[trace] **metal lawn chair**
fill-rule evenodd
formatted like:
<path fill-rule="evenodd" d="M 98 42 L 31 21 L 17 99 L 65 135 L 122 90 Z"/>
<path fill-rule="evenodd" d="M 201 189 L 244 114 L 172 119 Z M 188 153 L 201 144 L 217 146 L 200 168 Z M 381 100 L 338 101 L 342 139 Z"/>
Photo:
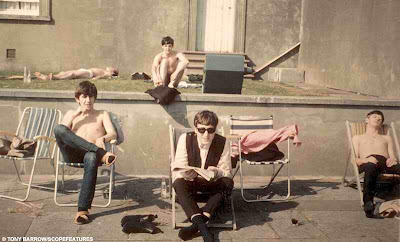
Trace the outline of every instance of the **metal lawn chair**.
<path fill-rule="evenodd" d="M 56 146 L 55 143 L 55 139 L 53 136 L 53 129 L 55 125 L 61 122 L 61 112 L 56 109 L 31 107 L 28 107 L 24 109 L 15 134 L 5 131 L 0 131 L 0 135 L 12 137 L 23 137 L 27 139 L 36 141 L 36 147 L 34 155 L 26 157 L 18 157 L 6 155 L 0 155 L 0 159 L 12 160 L 20 183 L 27 187 L 27 191 L 25 197 L 21 198 L 10 196 L 0 194 L 0 198 L 5 198 L 20 201 L 26 201 L 29 196 L 31 187 L 49 190 L 53 190 L 54 189 L 46 186 L 33 184 L 33 179 L 37 161 L 45 160 L 49 160 L 54 168 L 54 158 Z M 30 173 L 29 182 L 27 183 L 21 179 L 20 172 L 16 163 L 18 160 L 19 162 L 26 161 L 32 163 L 32 168 Z"/>

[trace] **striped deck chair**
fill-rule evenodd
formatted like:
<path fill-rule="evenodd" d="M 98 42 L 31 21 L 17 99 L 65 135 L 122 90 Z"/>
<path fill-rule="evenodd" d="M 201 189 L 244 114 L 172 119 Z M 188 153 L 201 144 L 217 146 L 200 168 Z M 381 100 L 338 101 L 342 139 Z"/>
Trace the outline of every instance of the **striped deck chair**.
<path fill-rule="evenodd" d="M 239 162 L 239 166 L 233 175 L 237 175 L 236 174 L 239 169 L 240 176 L 240 180 L 241 194 L 243 199 L 247 202 L 277 201 L 287 200 L 290 196 L 290 176 L 289 172 L 290 154 L 290 139 L 287 140 L 287 158 L 278 160 L 268 161 L 269 160 L 261 161 L 250 161 L 242 158 L 242 150 L 240 138 L 238 144 Z M 268 198 L 262 197 L 255 199 L 250 199 L 245 197 L 245 190 L 256 190 L 252 188 L 250 189 L 245 188 L 243 183 L 244 172 L 242 168 L 242 163 L 245 162 L 249 165 L 254 166 L 268 166 L 272 165 L 272 173 L 271 178 L 268 184 L 257 189 L 265 189 L 269 187 L 273 182 L 276 177 L 284 166 L 286 165 L 287 171 L 287 195 L 283 198 Z M 266 129 L 273 129 L 273 115 L 265 119 L 243 119 L 235 118 L 231 116 L 230 119 L 230 134 L 242 136 L 251 132 L 254 131 Z M 278 169 L 277 169 L 275 173 L 275 165 L 279 165 Z"/>
<path fill-rule="evenodd" d="M 177 146 L 178 141 L 180 136 L 185 133 L 190 132 L 195 130 L 192 128 L 175 128 L 171 125 L 169 126 L 170 140 L 170 148 L 171 150 L 169 158 L 170 158 L 170 164 L 175 158 L 175 153 Z M 169 189 L 172 207 L 172 228 L 174 229 L 178 227 L 186 227 L 192 224 L 189 222 L 177 222 L 176 214 L 176 210 L 177 204 L 176 194 L 172 186 L 172 177 L 171 166 L 170 166 L 169 181 Z M 211 220 L 207 225 L 208 227 L 225 228 L 230 228 L 236 231 L 237 227 L 233 200 L 233 196 L 232 194 L 226 198 L 228 199 L 232 216 L 232 220 L 225 223 L 215 223 Z M 223 127 L 216 132 L 223 135 Z M 171 196 L 172 193 L 172 198 Z"/>
<path fill-rule="evenodd" d="M 346 163 L 344 177 L 343 175 L 342 184 L 348 186 L 356 183 L 359 193 L 361 206 L 363 206 L 363 196 L 361 184 L 364 176 L 364 172 L 360 174 L 357 164 L 355 163 L 356 155 L 354 149 L 352 140 L 353 136 L 358 135 L 363 135 L 366 131 L 366 122 L 355 122 L 345 121 L 349 147 L 349 158 Z M 381 129 L 379 133 L 385 135 L 391 136 L 394 141 L 394 145 L 395 153 L 399 156 L 399 144 L 396 133 L 394 124 L 392 121 L 391 124 L 383 124 Z M 399 182 L 400 176 L 395 174 L 380 174 L 380 176 L 378 179 L 378 183 L 384 183 Z M 346 181 L 347 171 L 348 165 L 351 160 L 354 174 L 354 178 L 350 180 Z M 400 161 L 400 157 L 396 158 Z"/>
<path fill-rule="evenodd" d="M 29 196 L 31 187 L 50 190 L 55 190 L 47 186 L 33 184 L 33 179 L 37 161 L 42 160 L 49 160 L 54 168 L 54 157 L 56 148 L 55 141 L 53 134 L 53 129 L 55 125 L 61 122 L 61 112 L 56 109 L 31 107 L 24 108 L 24 110 L 15 134 L 5 131 L 0 131 L 0 135 L 12 137 L 16 137 L 17 136 L 36 141 L 36 148 L 33 156 L 23 157 L 18 157 L 6 155 L 0 155 L 0 159 L 4 159 L 13 161 L 19 182 L 25 186 L 27 186 L 27 191 L 24 198 L 21 198 L 10 196 L 0 194 L 0 198 L 5 198 L 20 201 L 26 201 Z M 32 167 L 28 183 L 22 179 L 21 180 L 20 172 L 16 163 L 17 162 L 28 161 L 32 163 Z"/>

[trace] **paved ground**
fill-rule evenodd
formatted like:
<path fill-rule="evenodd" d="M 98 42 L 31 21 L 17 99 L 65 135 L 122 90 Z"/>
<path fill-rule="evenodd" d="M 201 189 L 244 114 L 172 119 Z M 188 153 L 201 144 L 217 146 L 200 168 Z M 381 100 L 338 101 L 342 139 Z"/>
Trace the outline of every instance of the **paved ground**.
<path fill-rule="evenodd" d="M 238 190 L 239 180 L 235 180 L 234 198 L 237 221 L 239 229 L 235 231 L 224 229 L 212 229 L 217 241 L 272 241 L 276 240 L 295 241 L 399 241 L 399 221 L 395 219 L 385 219 L 381 220 L 367 219 L 362 211 L 360 204 L 357 190 L 349 187 L 342 187 L 338 180 L 314 178 L 310 179 L 297 179 L 292 180 L 292 197 L 286 202 L 248 203 L 243 201 Z M 32 241 L 48 238 L 55 240 L 59 237 L 76 237 L 82 241 L 86 236 L 95 241 L 179 241 L 178 230 L 171 229 L 171 204 L 169 200 L 160 198 L 160 189 L 161 179 L 156 177 L 128 177 L 118 176 L 111 206 L 107 208 L 95 208 L 90 211 L 93 217 L 92 223 L 80 226 L 74 224 L 73 219 L 77 208 L 56 206 L 53 200 L 53 193 L 49 191 L 33 189 L 27 202 L 22 203 L 7 199 L 0 199 L 0 235 L 3 241 L 17 241 L 15 237 L 31 237 Z M 121 231 L 120 220 L 126 215 L 135 215 L 156 214 L 158 226 L 164 233 L 154 234 L 126 234 Z M 14 176 L 1 175 L 0 186 L 0 194 L 23 195 L 22 185 L 17 184 Z M 278 181 L 273 187 L 278 193 L 275 197 L 282 196 L 286 191 L 286 182 Z M 259 177 L 244 180 L 249 186 L 254 187 L 260 185 L 263 179 Z M 67 202 L 76 201 L 77 194 L 60 194 L 60 200 Z M 52 181 L 52 176 L 41 176 L 36 180 L 41 182 Z M 100 192 L 95 199 L 96 203 L 106 202 Z M 267 195 L 268 191 L 259 192 L 250 192 L 250 196 Z M 291 217 L 296 217 L 299 221 L 299 226 L 292 226 Z M 218 216 L 222 219 L 230 218 L 229 213 L 222 213 Z M 387 191 L 382 194 L 388 197 L 392 197 L 396 194 Z M 78 180 L 71 180 L 71 187 L 76 187 Z M 178 211 L 178 218 L 184 214 Z M 200 236 L 194 241 L 202 241 Z"/>

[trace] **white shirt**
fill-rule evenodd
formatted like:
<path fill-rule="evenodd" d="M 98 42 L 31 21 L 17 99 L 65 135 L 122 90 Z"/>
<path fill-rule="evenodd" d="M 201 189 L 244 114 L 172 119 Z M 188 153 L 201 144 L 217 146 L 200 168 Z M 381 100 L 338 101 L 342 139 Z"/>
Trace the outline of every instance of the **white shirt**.
<path fill-rule="evenodd" d="M 214 179 L 216 180 L 222 177 L 226 177 L 233 178 L 231 173 L 232 169 L 231 164 L 231 159 L 229 149 L 229 142 L 227 141 L 224 148 L 217 166 L 218 171 Z M 171 171 L 175 166 L 189 165 L 187 152 L 186 145 L 186 133 L 181 135 L 178 141 L 175 157 L 175 160 L 171 164 Z M 209 149 L 211 144 L 203 146 L 198 141 L 200 151 L 201 163 L 201 168 L 205 169 L 204 168 Z M 178 178 L 185 178 L 185 171 L 172 171 L 173 179 L 174 180 Z"/>

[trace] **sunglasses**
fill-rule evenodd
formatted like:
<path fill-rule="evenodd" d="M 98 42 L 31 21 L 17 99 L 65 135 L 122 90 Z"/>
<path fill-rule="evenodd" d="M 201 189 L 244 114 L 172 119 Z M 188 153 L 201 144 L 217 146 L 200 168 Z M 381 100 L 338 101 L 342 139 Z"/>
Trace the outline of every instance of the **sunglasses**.
<path fill-rule="evenodd" d="M 215 133 L 216 129 L 217 128 L 206 128 L 208 129 L 204 128 L 197 128 L 198 132 L 202 134 L 206 132 L 206 131 L 210 134 L 211 134 Z"/>

